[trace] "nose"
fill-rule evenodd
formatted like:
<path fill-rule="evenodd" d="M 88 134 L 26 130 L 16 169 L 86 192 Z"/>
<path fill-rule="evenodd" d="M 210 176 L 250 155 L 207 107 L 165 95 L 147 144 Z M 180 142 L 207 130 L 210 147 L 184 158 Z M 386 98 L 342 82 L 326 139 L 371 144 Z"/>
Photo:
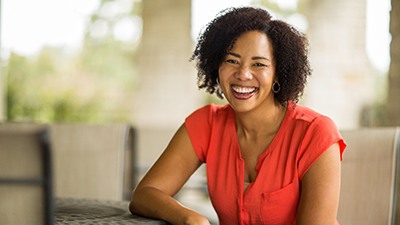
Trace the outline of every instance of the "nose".
<path fill-rule="evenodd" d="M 251 80 L 253 77 L 251 71 L 249 67 L 245 65 L 243 65 L 239 67 L 237 72 L 236 74 L 236 78 L 242 81 Z"/>

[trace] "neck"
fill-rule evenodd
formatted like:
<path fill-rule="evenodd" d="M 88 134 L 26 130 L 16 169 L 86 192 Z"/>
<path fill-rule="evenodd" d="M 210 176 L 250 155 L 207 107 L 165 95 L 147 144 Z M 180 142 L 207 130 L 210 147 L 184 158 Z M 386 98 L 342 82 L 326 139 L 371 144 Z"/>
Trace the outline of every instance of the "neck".
<path fill-rule="evenodd" d="M 284 107 L 280 104 L 276 103 L 274 104 L 267 107 L 269 108 L 265 108 L 256 112 L 236 113 L 236 129 L 239 136 L 246 138 L 255 139 L 261 136 L 265 137 L 267 135 L 275 135 L 279 128 L 284 118 L 286 110 L 286 107 Z"/>

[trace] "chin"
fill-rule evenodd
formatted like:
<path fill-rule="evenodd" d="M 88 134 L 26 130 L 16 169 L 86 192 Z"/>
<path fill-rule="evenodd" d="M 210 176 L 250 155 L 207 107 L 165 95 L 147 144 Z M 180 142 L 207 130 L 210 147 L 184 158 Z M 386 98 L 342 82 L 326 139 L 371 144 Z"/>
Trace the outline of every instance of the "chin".
<path fill-rule="evenodd" d="M 255 109 L 255 105 L 251 103 L 247 102 L 240 103 L 238 104 L 237 102 L 233 104 L 230 104 L 235 111 L 236 112 L 240 113 L 244 113 L 249 112 Z"/>

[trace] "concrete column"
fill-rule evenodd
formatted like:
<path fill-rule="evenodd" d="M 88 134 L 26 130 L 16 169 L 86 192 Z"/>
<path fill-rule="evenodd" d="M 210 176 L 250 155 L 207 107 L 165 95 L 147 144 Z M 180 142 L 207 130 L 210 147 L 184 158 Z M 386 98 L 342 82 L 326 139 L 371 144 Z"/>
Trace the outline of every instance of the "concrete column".
<path fill-rule="evenodd" d="M 313 74 L 310 78 L 304 98 L 304 104 L 311 107 L 335 120 L 339 128 L 354 128 L 359 126 L 360 116 L 363 105 L 373 101 L 375 91 L 374 80 L 374 71 L 367 57 L 366 48 L 366 0 L 353 1 L 343 0 L 307 0 L 307 11 L 306 15 L 309 22 L 309 28 L 307 32 L 311 46 L 311 52 L 310 59 L 313 70 Z"/>
<path fill-rule="evenodd" d="M 139 85 L 135 100 L 135 112 L 134 119 L 135 123 L 138 128 L 139 144 L 139 159 L 142 164 L 152 163 L 165 147 L 175 131 L 184 121 L 185 117 L 187 116 L 202 103 L 201 96 L 202 92 L 197 89 L 196 72 L 193 62 L 189 62 L 194 45 L 191 35 L 191 1 L 185 0 L 166 0 L 162 1 L 146 0 L 142 0 L 142 6 L 143 32 L 139 49 L 137 56 L 137 61 L 139 76 Z"/>
<path fill-rule="evenodd" d="M 392 126 L 400 126 L 400 1 L 398 0 L 391 0 L 390 23 L 390 31 L 391 35 L 390 52 L 391 61 L 389 69 L 388 82 L 388 94 L 387 101 L 386 105 L 387 109 L 385 125 Z"/>

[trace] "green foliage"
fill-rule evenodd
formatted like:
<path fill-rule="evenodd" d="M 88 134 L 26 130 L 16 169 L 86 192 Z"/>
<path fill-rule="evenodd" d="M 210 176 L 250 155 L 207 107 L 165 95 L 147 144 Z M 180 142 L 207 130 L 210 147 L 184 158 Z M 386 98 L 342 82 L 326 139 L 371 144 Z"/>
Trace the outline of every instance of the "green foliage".
<path fill-rule="evenodd" d="M 7 108 L 6 112 L 7 120 L 12 121 L 49 122 L 68 122 L 91 121 L 96 122 L 97 119 L 101 119 L 97 112 L 101 110 L 100 100 L 95 97 L 91 97 L 88 99 L 83 99 L 76 91 L 76 87 L 57 84 L 57 82 L 52 82 L 62 78 L 63 74 L 58 71 L 52 60 L 56 59 L 56 56 L 46 57 L 49 53 L 47 50 L 46 54 L 40 54 L 36 59 L 31 59 L 21 56 L 12 53 L 3 73 L 6 75 L 6 100 Z"/>
<path fill-rule="evenodd" d="M 44 47 L 38 55 L 29 57 L 11 53 L 2 72 L 5 78 L 6 88 L 6 120 L 11 121 L 24 121 L 50 123 L 55 122 L 115 122 L 130 121 L 133 103 L 131 101 L 135 86 L 135 67 L 134 63 L 135 43 L 128 43 L 115 39 L 111 34 L 100 37 L 93 37 L 87 31 L 81 50 L 73 54 L 66 52 L 62 47 Z M 102 8 L 116 1 L 109 1 L 103 0 L 97 12 L 90 16 L 91 22 L 87 25 L 88 29 L 99 20 L 107 20 L 112 22 L 130 15 L 131 13 L 114 18 L 103 18 L 98 15 Z"/>

